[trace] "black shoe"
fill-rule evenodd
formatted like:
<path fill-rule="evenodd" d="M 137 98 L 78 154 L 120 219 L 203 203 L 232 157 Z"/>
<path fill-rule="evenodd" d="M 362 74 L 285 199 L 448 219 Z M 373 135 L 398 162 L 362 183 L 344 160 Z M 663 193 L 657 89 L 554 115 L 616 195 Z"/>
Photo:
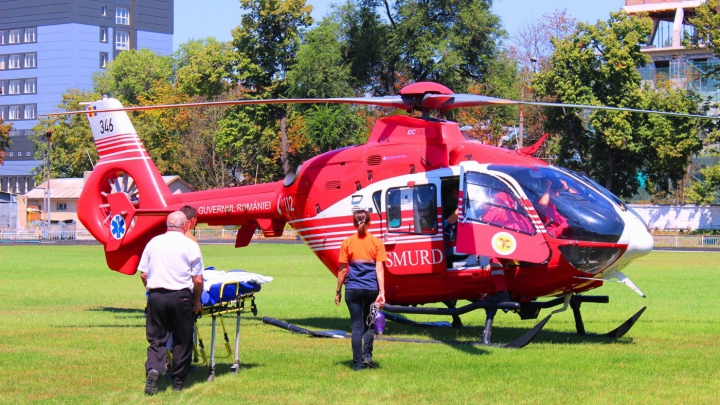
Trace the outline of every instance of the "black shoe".
<path fill-rule="evenodd" d="M 510 296 L 508 292 L 509 291 L 504 290 L 500 291 L 493 295 L 489 296 L 487 296 L 484 300 L 488 302 L 495 303 L 499 303 L 510 302 Z"/>
<path fill-rule="evenodd" d="M 373 363 L 371 355 L 363 355 L 363 367 L 370 368 L 374 368 L 375 366 L 375 364 Z"/>
<path fill-rule="evenodd" d="M 362 371 L 365 369 L 361 366 L 354 366 L 353 369 L 353 371 Z"/>
<path fill-rule="evenodd" d="M 159 375 L 156 369 L 150 369 L 146 377 L 146 382 L 144 391 L 146 395 L 151 396 L 156 395 L 158 391 L 157 383 Z"/>
<path fill-rule="evenodd" d="M 181 382 L 173 382 L 172 386 L 172 390 L 175 391 L 182 391 L 184 388 L 184 384 Z"/>

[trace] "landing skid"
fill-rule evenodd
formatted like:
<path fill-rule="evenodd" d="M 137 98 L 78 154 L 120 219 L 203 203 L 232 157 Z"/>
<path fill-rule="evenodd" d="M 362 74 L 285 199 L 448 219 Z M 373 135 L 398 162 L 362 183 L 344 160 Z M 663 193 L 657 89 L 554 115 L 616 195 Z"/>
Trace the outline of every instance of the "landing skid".
<path fill-rule="evenodd" d="M 477 301 L 456 309 L 454 304 L 445 303 L 449 308 L 432 308 L 385 305 L 384 311 L 398 313 L 441 315 L 449 315 L 453 317 L 453 326 L 461 325 L 459 315 L 478 309 L 484 309 L 486 313 L 486 319 L 482 339 L 477 345 L 492 346 L 511 348 L 521 348 L 529 344 L 542 329 L 554 313 L 561 312 L 567 308 L 568 304 L 573 311 L 577 335 L 592 336 L 586 332 L 580 309 L 582 303 L 609 303 L 609 296 L 588 296 L 575 294 L 569 297 L 560 297 L 547 301 L 535 301 L 524 303 L 511 302 L 501 303 L 492 303 L 485 301 Z M 550 308 L 565 304 L 563 308 L 550 314 L 520 337 L 511 342 L 504 344 L 492 344 L 491 339 L 493 322 L 498 309 L 509 310 L 519 313 L 522 319 L 536 319 L 541 309 Z M 647 307 L 643 308 L 614 330 L 600 336 L 616 339 L 625 335 L 635 324 Z M 409 319 L 402 318 L 402 323 L 413 323 Z M 386 319 L 394 321 L 396 317 L 386 315 Z"/>
<path fill-rule="evenodd" d="M 648 307 L 643 307 L 631 317 L 618 327 L 607 333 L 600 335 L 610 338 L 619 338 L 625 335 L 629 331 L 646 309 Z M 588 334 L 585 330 L 584 324 L 580 310 L 583 300 L 579 299 L 580 295 L 574 295 L 570 300 L 570 306 L 572 309 L 575 321 L 577 334 L 587 336 Z"/>
<path fill-rule="evenodd" d="M 387 312 L 400 313 L 407 313 L 441 315 L 448 315 L 452 316 L 455 324 L 459 319 L 459 315 L 478 309 L 484 309 L 486 313 L 486 319 L 481 342 L 473 344 L 485 346 L 495 346 L 509 348 L 521 348 L 529 344 L 542 329 L 551 317 L 550 315 L 545 318 L 531 329 L 521 336 L 513 341 L 505 344 L 492 344 L 491 338 L 493 322 L 498 309 L 515 311 L 521 308 L 520 304 L 515 302 L 495 303 L 491 303 L 487 301 L 477 301 L 456 309 L 454 305 L 448 305 L 448 308 L 435 308 L 413 307 L 386 305 L 382 308 Z M 396 317 L 386 315 L 386 319 L 395 320 Z"/>

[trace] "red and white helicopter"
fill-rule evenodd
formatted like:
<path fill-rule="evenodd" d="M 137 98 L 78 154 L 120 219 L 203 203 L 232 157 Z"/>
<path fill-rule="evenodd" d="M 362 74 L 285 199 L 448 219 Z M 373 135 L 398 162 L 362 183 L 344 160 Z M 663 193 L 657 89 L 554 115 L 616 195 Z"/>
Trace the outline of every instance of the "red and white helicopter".
<path fill-rule="evenodd" d="M 586 334 L 579 309 L 582 302 L 608 302 L 608 297 L 580 295 L 614 278 L 645 296 L 621 271 L 631 262 L 653 250 L 653 240 L 643 220 L 626 204 L 589 178 L 524 154 L 465 139 L 457 123 L 429 116 L 432 111 L 439 115 L 454 108 L 522 104 L 559 105 L 550 103 L 521 102 L 453 92 L 441 84 L 422 82 L 406 86 L 398 96 L 322 99 L 243 100 L 210 103 L 123 108 L 119 101 L 110 98 L 88 103 L 87 114 L 100 157 L 78 201 L 78 217 L 94 237 L 104 245 L 108 268 L 133 275 L 147 241 L 165 231 L 165 215 L 187 204 L 197 208 L 199 223 L 239 227 L 235 247 L 246 247 L 259 227 L 267 237 L 281 236 L 287 223 L 332 273 L 337 274 L 339 245 L 353 232 L 352 211 L 362 208 L 372 212 L 371 232 L 384 240 L 388 255 L 386 278 L 386 312 L 452 315 L 457 326 L 460 315 L 474 309 L 486 309 L 487 318 L 482 343 L 488 344 L 496 309 L 516 311 L 523 319 L 537 319 L 540 309 L 563 305 L 560 310 L 573 308 L 578 334 Z M 176 194 L 171 194 L 132 125 L 126 110 L 263 103 L 343 103 L 393 107 L 420 114 L 389 116 L 378 120 L 365 144 L 329 151 L 306 161 L 280 182 Z M 503 277 L 512 300 L 498 303 L 482 299 L 496 291 L 497 270 Z M 529 332 L 505 346 L 523 347 L 543 328 L 550 315 Z M 449 227 L 443 220 L 457 207 L 456 245 L 449 248 Z M 640 316 L 645 307 L 608 335 L 622 337 Z M 444 302 L 449 308 L 422 307 L 417 305 Z M 547 190 L 561 184 L 564 190 L 553 191 L 549 205 Z M 455 308 L 457 300 L 471 301 L 467 306 Z M 574 107 L 616 109 L 611 107 L 577 106 Z"/>

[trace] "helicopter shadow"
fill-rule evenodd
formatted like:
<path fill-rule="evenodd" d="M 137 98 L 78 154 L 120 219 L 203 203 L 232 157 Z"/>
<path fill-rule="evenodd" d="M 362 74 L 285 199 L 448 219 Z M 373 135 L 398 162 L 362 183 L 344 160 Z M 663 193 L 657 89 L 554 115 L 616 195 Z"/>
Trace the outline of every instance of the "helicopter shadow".
<path fill-rule="evenodd" d="M 376 337 L 378 341 L 391 341 L 413 343 L 427 343 L 444 344 L 470 354 L 488 354 L 481 342 L 484 326 L 464 326 L 460 328 L 420 326 L 396 323 L 387 321 L 385 333 Z M 579 335 L 572 332 L 554 331 L 550 329 L 542 331 L 533 339 L 533 343 L 560 344 L 632 344 L 634 339 L 627 337 L 613 338 L 598 334 Z M 284 320 L 289 323 L 312 330 L 327 331 L 345 331 L 349 337 L 350 321 L 346 318 L 332 318 L 311 317 Z M 520 337 L 531 328 L 505 327 L 495 325 L 492 330 L 493 346 L 499 347 Z"/>
<path fill-rule="evenodd" d="M 443 344 L 471 354 L 480 355 L 489 353 L 482 346 L 474 345 L 472 341 L 463 341 L 470 338 L 482 336 L 482 328 L 464 328 L 460 329 L 448 328 L 426 328 L 392 323 L 392 327 L 386 330 L 383 335 L 376 335 L 376 342 L 393 342 L 423 344 Z M 310 318 L 297 318 L 284 320 L 285 322 L 315 331 L 345 331 L 349 341 L 350 334 L 350 320 L 346 318 L 328 318 L 312 317 Z"/>

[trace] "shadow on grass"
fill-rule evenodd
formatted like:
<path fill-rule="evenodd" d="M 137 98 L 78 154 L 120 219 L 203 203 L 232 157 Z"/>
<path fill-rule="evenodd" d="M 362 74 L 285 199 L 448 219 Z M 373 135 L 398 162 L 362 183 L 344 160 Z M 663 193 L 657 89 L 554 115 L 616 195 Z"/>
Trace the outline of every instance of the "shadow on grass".
<path fill-rule="evenodd" d="M 377 337 L 378 341 L 385 340 L 412 343 L 426 343 L 447 344 L 458 350 L 472 354 L 487 354 L 480 344 L 484 328 L 480 326 L 467 326 L 459 328 L 425 327 L 401 324 L 388 321 L 385 334 Z M 533 343 L 568 344 L 632 344 L 634 339 L 627 337 L 617 339 L 595 334 L 579 335 L 574 333 L 553 331 L 544 329 L 533 339 Z M 350 321 L 346 318 L 324 318 L 315 317 L 311 318 L 300 318 L 283 320 L 286 322 L 315 331 L 346 331 L 349 337 Z M 508 343 L 518 338 L 537 323 L 529 323 L 527 328 L 493 326 L 491 343 L 498 345 Z"/>
<path fill-rule="evenodd" d="M 208 382 L 209 370 L 208 366 L 199 366 L 196 370 L 191 372 L 188 376 L 184 384 L 185 388 L 188 388 L 196 384 L 203 384 Z M 232 363 L 216 363 L 215 368 L 215 378 L 226 375 L 232 375 L 231 367 Z M 242 363 L 241 361 L 238 373 L 236 373 L 238 378 L 243 372 L 257 367 L 261 367 L 261 365 L 256 363 Z M 168 385 L 167 389 L 170 389 L 171 383 L 166 379 Z"/>
<path fill-rule="evenodd" d="M 145 312 L 144 309 L 132 308 L 105 307 L 94 307 L 89 309 L 86 311 L 93 312 L 107 312 L 117 314 L 131 314 L 136 315 L 143 316 Z"/>

